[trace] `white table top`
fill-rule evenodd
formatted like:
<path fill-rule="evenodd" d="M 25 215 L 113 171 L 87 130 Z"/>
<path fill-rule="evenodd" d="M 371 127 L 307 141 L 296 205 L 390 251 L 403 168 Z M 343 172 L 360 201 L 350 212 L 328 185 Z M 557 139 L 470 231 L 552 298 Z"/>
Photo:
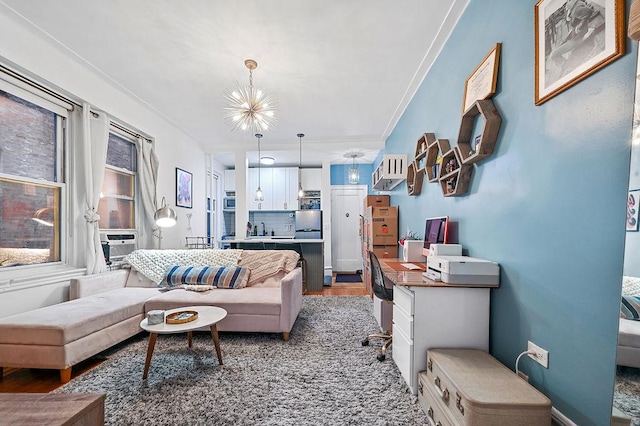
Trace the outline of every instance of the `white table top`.
<path fill-rule="evenodd" d="M 213 306 L 187 306 L 165 311 L 165 316 L 174 312 L 185 311 L 189 310 L 198 312 L 198 317 L 196 320 L 180 324 L 170 324 L 162 323 L 149 326 L 147 318 L 143 319 L 140 324 L 140 327 L 148 332 L 160 334 L 170 334 L 190 331 L 217 323 L 227 316 L 226 310 L 222 308 Z"/>

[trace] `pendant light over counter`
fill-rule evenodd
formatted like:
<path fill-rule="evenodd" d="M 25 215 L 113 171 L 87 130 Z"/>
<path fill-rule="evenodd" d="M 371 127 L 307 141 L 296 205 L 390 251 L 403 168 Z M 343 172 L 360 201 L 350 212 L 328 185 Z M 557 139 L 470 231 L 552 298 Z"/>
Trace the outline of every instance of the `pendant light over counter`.
<path fill-rule="evenodd" d="M 299 139 L 299 159 L 298 180 L 299 180 L 298 197 L 299 199 L 303 197 L 304 195 L 304 191 L 302 185 L 301 179 L 302 157 L 302 139 L 305 135 L 302 133 L 298 133 L 297 136 Z"/>

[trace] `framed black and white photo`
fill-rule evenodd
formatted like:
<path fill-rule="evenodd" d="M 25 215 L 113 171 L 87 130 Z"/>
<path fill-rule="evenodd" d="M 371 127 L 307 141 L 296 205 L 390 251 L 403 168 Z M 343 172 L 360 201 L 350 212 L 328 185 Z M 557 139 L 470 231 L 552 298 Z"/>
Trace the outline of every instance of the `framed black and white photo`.
<path fill-rule="evenodd" d="M 193 187 L 192 180 L 192 175 L 191 173 L 179 168 L 176 168 L 176 206 L 188 208 L 192 208 L 192 191 Z"/>
<path fill-rule="evenodd" d="M 624 28 L 624 0 L 539 0 L 535 6 L 535 104 L 540 105 L 616 59 L 624 54 L 625 39 Z"/>

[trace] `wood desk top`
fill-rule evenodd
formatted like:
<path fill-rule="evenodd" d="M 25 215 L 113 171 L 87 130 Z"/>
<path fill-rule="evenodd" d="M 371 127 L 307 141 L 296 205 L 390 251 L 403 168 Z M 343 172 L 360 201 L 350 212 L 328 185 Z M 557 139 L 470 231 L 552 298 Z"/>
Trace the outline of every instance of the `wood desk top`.
<path fill-rule="evenodd" d="M 451 284 L 434 281 L 422 275 L 426 268 L 425 263 L 409 262 L 405 262 L 401 259 L 395 258 L 378 258 L 384 276 L 398 286 L 415 287 L 445 287 L 458 288 L 462 287 L 469 288 L 497 288 L 497 285 Z M 419 269 L 410 269 L 402 265 L 402 263 L 411 263 L 421 268 Z"/>

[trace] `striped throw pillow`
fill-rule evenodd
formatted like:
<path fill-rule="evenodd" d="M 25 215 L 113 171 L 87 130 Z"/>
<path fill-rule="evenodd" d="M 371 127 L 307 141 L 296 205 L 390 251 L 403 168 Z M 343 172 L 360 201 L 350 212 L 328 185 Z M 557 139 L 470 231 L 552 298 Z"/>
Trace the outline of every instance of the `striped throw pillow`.
<path fill-rule="evenodd" d="M 629 296 L 623 295 L 621 303 L 621 317 L 632 320 L 640 320 L 640 296 Z"/>
<path fill-rule="evenodd" d="M 177 288 L 183 285 L 210 285 L 219 288 L 237 289 L 245 287 L 248 281 L 250 272 L 248 268 L 236 266 L 186 266 L 174 265 L 167 268 L 165 277 L 159 286 L 163 288 Z"/>

